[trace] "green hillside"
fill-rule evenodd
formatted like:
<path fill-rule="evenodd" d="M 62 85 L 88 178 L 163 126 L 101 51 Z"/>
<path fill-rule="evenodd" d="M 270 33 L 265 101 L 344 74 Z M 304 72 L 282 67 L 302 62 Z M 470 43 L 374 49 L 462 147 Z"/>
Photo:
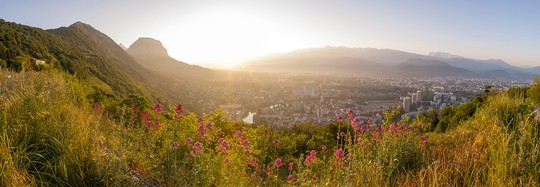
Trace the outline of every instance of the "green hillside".
<path fill-rule="evenodd" d="M 23 71 L 31 69 L 37 70 L 46 69 L 58 69 L 69 74 L 74 75 L 82 81 L 101 90 L 114 95 L 122 97 L 132 94 L 141 94 L 149 97 L 152 95 L 144 88 L 147 81 L 144 76 L 149 76 L 151 73 L 138 65 L 133 59 L 107 36 L 94 29 L 90 26 L 79 22 L 67 27 L 46 31 L 41 29 L 4 21 L 0 19 L 0 62 L 3 66 L 16 71 Z M 31 57 L 47 62 L 45 66 L 38 66 L 30 62 Z"/>

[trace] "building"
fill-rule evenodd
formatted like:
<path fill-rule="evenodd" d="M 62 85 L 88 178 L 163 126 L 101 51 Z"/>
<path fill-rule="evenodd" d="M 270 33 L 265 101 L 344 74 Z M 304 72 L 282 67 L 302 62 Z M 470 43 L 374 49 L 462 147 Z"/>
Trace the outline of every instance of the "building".
<path fill-rule="evenodd" d="M 298 96 L 316 96 L 315 90 L 314 88 L 306 87 L 302 88 L 304 89 L 297 89 L 293 90 L 293 95 Z"/>
<path fill-rule="evenodd" d="M 416 93 L 412 93 L 411 96 L 411 103 L 416 103 L 417 102 L 417 98 L 418 98 Z"/>
<path fill-rule="evenodd" d="M 411 112 L 410 111 L 411 99 L 410 97 L 407 97 L 403 98 L 403 109 L 405 113 Z"/>
<path fill-rule="evenodd" d="M 416 94 L 417 95 L 417 99 L 415 99 L 419 102 L 423 101 L 422 100 L 422 91 L 418 90 Z"/>

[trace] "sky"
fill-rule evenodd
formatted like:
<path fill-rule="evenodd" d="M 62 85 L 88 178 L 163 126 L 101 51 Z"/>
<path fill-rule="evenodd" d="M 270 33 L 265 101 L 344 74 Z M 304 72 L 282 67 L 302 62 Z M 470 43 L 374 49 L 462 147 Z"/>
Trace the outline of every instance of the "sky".
<path fill-rule="evenodd" d="M 281 52 L 289 52 L 295 49 L 330 46 L 386 48 L 421 54 L 439 51 L 476 59 L 501 59 L 511 64 L 522 67 L 540 66 L 540 1 L 464 0 L 439 1 L 431 0 L 376 0 L 371 1 L 355 0 L 274 0 L 270 1 L 242 0 L 215 1 L 201 0 L 186 1 L 182 0 L 38 0 L 1 0 L 0 19 L 46 29 L 68 26 L 77 21 L 87 23 L 109 36 L 115 41 L 128 47 L 140 37 L 150 37 L 160 40 L 168 50 L 170 56 L 187 63 L 206 66 L 227 67 L 264 55 Z"/>

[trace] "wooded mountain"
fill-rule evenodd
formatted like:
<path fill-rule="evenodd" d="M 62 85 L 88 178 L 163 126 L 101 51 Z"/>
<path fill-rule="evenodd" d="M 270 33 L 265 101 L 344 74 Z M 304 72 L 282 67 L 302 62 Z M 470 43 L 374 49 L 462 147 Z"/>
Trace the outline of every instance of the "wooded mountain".
<path fill-rule="evenodd" d="M 0 20 L 0 62 L 4 62 L 7 67 L 17 71 L 32 68 L 33 64 L 29 63 L 31 58 L 43 60 L 47 63 L 46 68 L 55 69 L 74 75 L 89 85 L 95 88 L 117 96 L 124 97 L 130 94 L 140 94 L 145 96 L 150 99 L 163 96 L 162 94 L 154 92 L 149 87 L 152 78 L 161 77 L 143 67 L 138 63 L 108 36 L 95 29 L 89 25 L 79 22 L 73 24 L 68 27 L 63 27 L 56 29 L 46 30 Z"/>

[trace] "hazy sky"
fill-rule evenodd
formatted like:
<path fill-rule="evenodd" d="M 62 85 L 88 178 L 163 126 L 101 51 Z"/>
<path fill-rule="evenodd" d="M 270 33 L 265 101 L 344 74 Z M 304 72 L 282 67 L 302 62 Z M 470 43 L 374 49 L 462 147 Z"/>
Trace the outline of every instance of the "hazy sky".
<path fill-rule="evenodd" d="M 243 1 L 203 0 L 184 1 L 180 0 L 48 0 L 1 0 L 0 18 L 11 21 L 46 29 L 67 26 L 77 21 L 88 23 L 108 35 L 117 42 L 129 47 L 139 36 L 152 37 L 161 41 L 173 57 L 191 64 L 216 64 L 225 66 L 261 55 L 277 52 L 287 52 L 299 48 L 333 46 L 386 48 L 422 54 L 438 51 L 447 52 L 462 56 L 480 59 L 501 59 L 519 66 L 540 66 L 540 1 L 451 0 L 447 1 L 383 0 L 364 1 L 332 0 L 279 0 L 265 1 L 247 0 Z"/>

